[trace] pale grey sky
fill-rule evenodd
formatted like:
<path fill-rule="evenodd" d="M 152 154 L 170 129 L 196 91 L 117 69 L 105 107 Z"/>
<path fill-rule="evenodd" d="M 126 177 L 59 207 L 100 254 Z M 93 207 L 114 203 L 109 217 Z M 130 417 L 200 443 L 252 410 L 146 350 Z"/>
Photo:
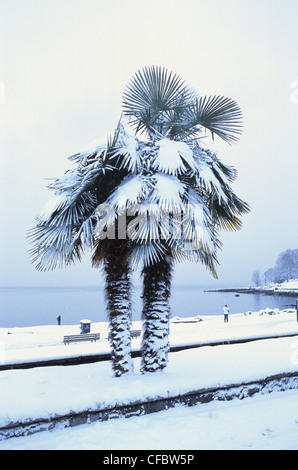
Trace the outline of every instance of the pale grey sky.
<path fill-rule="evenodd" d="M 96 285 L 103 277 L 90 267 L 88 254 L 82 264 L 50 273 L 37 273 L 29 261 L 26 231 L 34 225 L 34 217 L 50 196 L 45 178 L 60 177 L 69 166 L 67 157 L 79 151 L 87 144 L 115 128 L 121 112 L 121 97 L 123 89 L 132 75 L 142 66 L 155 64 L 167 67 L 180 75 L 203 96 L 219 94 L 236 99 L 244 115 L 244 133 L 239 143 L 232 147 L 216 139 L 213 148 L 224 162 L 235 166 L 240 172 L 234 187 L 237 194 L 251 205 L 251 213 L 243 218 L 243 228 L 240 232 L 222 234 L 224 245 L 219 257 L 220 263 L 218 285 L 229 283 L 246 284 L 250 282 L 253 269 L 265 270 L 273 265 L 278 254 L 288 248 L 297 248 L 298 144 L 298 27 L 298 0 L 83 0 L 0 0 L 0 155 L 1 163 L 0 184 L 2 216 L 2 229 L 0 235 L 0 285 Z M 175 281 L 183 283 L 213 283 L 212 278 L 202 266 L 189 264 L 176 267 Z"/>

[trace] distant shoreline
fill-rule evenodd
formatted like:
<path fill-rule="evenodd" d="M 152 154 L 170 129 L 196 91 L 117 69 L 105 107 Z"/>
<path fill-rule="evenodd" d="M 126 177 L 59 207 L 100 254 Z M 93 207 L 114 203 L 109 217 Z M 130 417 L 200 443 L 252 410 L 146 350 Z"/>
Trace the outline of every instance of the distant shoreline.
<path fill-rule="evenodd" d="M 257 288 L 226 288 L 222 289 L 207 290 L 204 292 L 232 292 L 240 294 L 259 294 L 272 296 L 273 295 L 279 295 L 291 297 L 296 297 L 298 300 L 298 291 L 293 291 L 277 290 L 273 290 Z"/>

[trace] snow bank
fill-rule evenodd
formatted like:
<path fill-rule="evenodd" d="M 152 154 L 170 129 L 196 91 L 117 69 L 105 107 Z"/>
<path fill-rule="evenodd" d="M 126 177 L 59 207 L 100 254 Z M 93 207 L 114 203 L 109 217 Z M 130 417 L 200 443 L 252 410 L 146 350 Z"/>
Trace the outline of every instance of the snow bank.
<path fill-rule="evenodd" d="M 37 433 L 29 436 L 13 438 L 0 442 L 0 450 L 105 450 L 100 461 L 100 455 L 96 455 L 97 461 L 101 463 L 105 455 L 110 456 L 113 450 L 133 450 L 132 455 L 136 454 L 135 450 L 141 450 L 139 455 L 146 463 L 146 450 L 152 454 L 153 449 L 160 454 L 159 450 L 190 450 L 190 454 L 194 454 L 194 449 L 201 450 L 298 450 L 297 435 L 298 409 L 298 390 L 290 390 L 283 392 L 275 392 L 265 395 L 257 395 L 242 400 L 220 401 L 213 401 L 202 406 L 180 406 L 157 413 L 125 419 L 110 420 L 46 432 Z M 200 453 L 195 455 L 199 463 Z"/>

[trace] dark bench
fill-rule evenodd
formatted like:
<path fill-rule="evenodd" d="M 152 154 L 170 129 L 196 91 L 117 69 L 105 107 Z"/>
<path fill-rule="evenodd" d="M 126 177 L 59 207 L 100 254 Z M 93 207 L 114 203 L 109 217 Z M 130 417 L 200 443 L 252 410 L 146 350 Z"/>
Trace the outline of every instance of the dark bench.
<path fill-rule="evenodd" d="M 64 336 L 63 342 L 65 343 L 63 344 L 68 344 L 71 342 L 91 341 L 95 341 L 95 342 L 100 339 L 100 333 L 96 333 L 92 334 L 88 333 L 87 334 L 69 335 Z"/>
<path fill-rule="evenodd" d="M 141 330 L 131 330 L 131 338 L 137 338 L 137 337 L 141 336 Z"/>

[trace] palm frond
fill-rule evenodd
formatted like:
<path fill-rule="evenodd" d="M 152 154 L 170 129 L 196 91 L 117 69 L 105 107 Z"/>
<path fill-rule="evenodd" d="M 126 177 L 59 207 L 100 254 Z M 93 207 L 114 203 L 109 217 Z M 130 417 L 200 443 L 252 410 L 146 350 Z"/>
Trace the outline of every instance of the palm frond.
<path fill-rule="evenodd" d="M 157 140 L 156 145 L 158 149 L 155 158 L 153 162 L 153 168 L 159 171 L 174 175 L 178 175 L 184 172 L 189 168 L 193 171 L 197 170 L 196 169 L 196 163 L 193 157 L 193 153 L 191 148 L 185 142 L 166 139 Z"/>
<path fill-rule="evenodd" d="M 141 172 L 141 154 L 139 150 L 140 146 L 144 146 L 143 142 L 141 143 L 137 137 L 132 135 L 129 131 L 127 126 L 120 124 L 117 139 L 116 141 L 112 143 L 110 157 L 110 161 L 115 161 L 115 165 L 117 169 L 121 170 L 123 169 L 130 173 Z"/>
<path fill-rule="evenodd" d="M 36 227 L 28 231 L 27 237 L 32 247 L 29 252 L 33 262 L 38 270 L 46 271 L 71 264 L 77 259 L 81 260 L 81 256 L 85 248 L 91 244 L 90 222 L 89 220 L 96 207 L 96 199 L 92 193 L 84 193 L 75 203 L 61 207 L 50 214 L 47 219 L 37 217 L 36 223 Z"/>
<path fill-rule="evenodd" d="M 185 120 L 188 121 L 189 129 L 194 131 L 197 126 L 202 126 L 210 131 L 212 136 L 215 134 L 225 141 L 230 144 L 237 142 L 242 131 L 242 113 L 240 108 L 237 103 L 229 98 L 218 96 L 198 97 L 193 105 L 185 107 Z"/>
<path fill-rule="evenodd" d="M 233 167 L 222 163 L 214 153 L 213 158 L 213 170 L 216 174 L 219 179 L 224 183 L 230 183 L 236 180 L 236 179 L 238 175 L 238 171 Z"/>
<path fill-rule="evenodd" d="M 244 214 L 248 214 L 250 211 L 250 207 L 246 202 L 242 200 L 230 189 L 227 199 L 225 203 L 223 203 L 217 198 L 216 194 L 213 194 L 209 201 L 210 212 L 211 212 L 215 224 L 216 224 L 222 229 L 226 231 L 236 231 L 241 229 L 242 223 L 239 217 Z"/>
<path fill-rule="evenodd" d="M 167 71 L 165 67 L 152 66 L 150 67 L 145 67 L 134 75 L 124 91 L 123 96 L 123 104 L 124 114 L 132 119 L 132 123 L 137 130 L 151 132 L 155 130 L 162 130 L 164 121 L 167 121 L 166 113 L 170 111 L 180 109 L 193 100 L 194 93 L 177 74 Z"/>
<path fill-rule="evenodd" d="M 149 266 L 154 264 L 162 260 L 166 254 L 167 248 L 159 241 L 153 241 L 149 243 L 145 242 L 136 244 L 135 243 L 131 251 L 130 260 L 133 267 L 137 268 L 141 266 Z"/>
<path fill-rule="evenodd" d="M 149 198 L 149 202 L 153 204 L 158 204 L 159 208 L 165 211 L 171 212 L 177 208 L 182 209 L 183 205 L 182 200 L 182 196 L 185 190 L 184 186 L 177 177 L 173 175 L 169 175 L 165 173 L 160 172 L 155 174 L 154 174 L 152 178 L 153 182 L 152 186 L 153 190 L 150 194 Z"/>
<path fill-rule="evenodd" d="M 42 225 L 44 226 L 38 226 L 28 232 L 28 237 L 31 243 L 34 245 L 30 252 L 33 264 L 35 264 L 36 269 L 40 271 L 47 271 L 69 265 L 76 259 L 80 259 L 80 255 L 81 251 L 77 245 L 71 254 L 69 249 L 72 239 L 72 235 L 70 227 L 67 228 L 64 226 Z"/>

